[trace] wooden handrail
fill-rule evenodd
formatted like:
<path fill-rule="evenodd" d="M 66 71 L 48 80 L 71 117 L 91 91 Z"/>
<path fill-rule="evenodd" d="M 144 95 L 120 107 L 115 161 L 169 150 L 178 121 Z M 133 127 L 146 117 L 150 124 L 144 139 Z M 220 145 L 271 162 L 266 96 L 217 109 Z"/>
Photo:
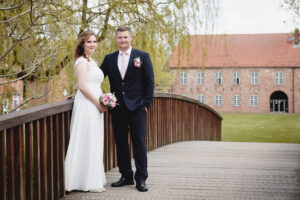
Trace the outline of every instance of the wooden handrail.
<path fill-rule="evenodd" d="M 64 196 L 65 192 L 64 187 L 64 161 L 70 135 L 70 123 L 73 103 L 72 99 L 59 102 L 51 103 L 15 112 L 0 116 L 0 199 L 6 200 L 11 199 L 31 200 L 36 199 L 58 199 Z M 219 141 L 221 138 L 221 123 L 222 117 L 215 111 L 209 107 L 194 100 L 183 96 L 165 93 L 156 93 L 151 108 L 147 113 L 147 133 L 146 137 L 147 149 L 149 151 L 171 143 L 190 140 L 210 140 Z M 117 166 L 115 147 L 110 114 L 105 111 L 104 120 L 105 129 L 104 150 L 104 162 L 105 170 L 107 171 Z"/>

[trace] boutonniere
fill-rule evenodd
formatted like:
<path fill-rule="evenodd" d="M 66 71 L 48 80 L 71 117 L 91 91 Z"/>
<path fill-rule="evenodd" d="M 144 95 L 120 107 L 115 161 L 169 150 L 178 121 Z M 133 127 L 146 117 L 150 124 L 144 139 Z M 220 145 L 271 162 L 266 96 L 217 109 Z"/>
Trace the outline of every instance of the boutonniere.
<path fill-rule="evenodd" d="M 140 57 L 136 57 L 134 60 L 134 66 L 140 68 L 140 67 L 142 63 L 140 60 Z"/>

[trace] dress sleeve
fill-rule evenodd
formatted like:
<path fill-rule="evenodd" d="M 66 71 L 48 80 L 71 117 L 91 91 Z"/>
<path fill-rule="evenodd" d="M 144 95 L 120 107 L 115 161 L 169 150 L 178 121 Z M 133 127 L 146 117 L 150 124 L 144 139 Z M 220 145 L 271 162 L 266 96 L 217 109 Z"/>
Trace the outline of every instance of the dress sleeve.
<path fill-rule="evenodd" d="M 76 65 L 80 64 L 79 63 L 85 62 L 89 63 L 88 62 L 84 57 L 80 57 L 76 59 L 74 66 L 75 72 L 76 70 Z"/>
<path fill-rule="evenodd" d="M 100 68 L 102 71 L 104 75 L 104 78 L 108 73 L 108 59 L 106 55 L 105 57 L 100 67 Z"/>

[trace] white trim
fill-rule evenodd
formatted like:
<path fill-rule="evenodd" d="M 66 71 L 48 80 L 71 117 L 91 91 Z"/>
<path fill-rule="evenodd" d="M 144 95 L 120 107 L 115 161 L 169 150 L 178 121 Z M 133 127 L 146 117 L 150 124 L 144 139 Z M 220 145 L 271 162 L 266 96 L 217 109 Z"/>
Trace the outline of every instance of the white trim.
<path fill-rule="evenodd" d="M 215 95 L 215 106 L 222 106 L 223 104 L 223 96 L 221 95 Z"/>
<path fill-rule="evenodd" d="M 254 107 L 258 106 L 258 95 L 250 95 L 250 106 Z"/>
<path fill-rule="evenodd" d="M 238 85 L 240 84 L 240 72 L 233 72 L 233 76 L 232 74 L 233 78 L 233 84 Z"/>
<path fill-rule="evenodd" d="M 216 72 L 215 73 L 215 84 L 217 85 L 221 85 L 222 83 L 222 72 L 218 72 L 220 71 Z"/>
<path fill-rule="evenodd" d="M 278 71 L 274 73 L 274 81 L 275 85 L 283 85 L 283 72 L 279 71 Z"/>
<path fill-rule="evenodd" d="M 205 95 L 199 94 L 197 98 L 199 102 L 204 103 L 205 103 Z"/>
<path fill-rule="evenodd" d="M 250 74 L 251 78 L 251 85 L 257 85 L 258 83 L 259 73 L 257 72 L 251 72 L 251 76 Z"/>
<path fill-rule="evenodd" d="M 233 106 L 240 106 L 240 99 L 241 101 L 240 95 L 233 95 Z"/>
<path fill-rule="evenodd" d="M 187 72 L 180 72 L 180 84 L 182 85 L 186 85 L 187 83 Z"/>
<path fill-rule="evenodd" d="M 205 74 L 202 70 L 201 72 L 198 72 L 197 75 L 197 83 L 200 84 L 205 84 Z"/>

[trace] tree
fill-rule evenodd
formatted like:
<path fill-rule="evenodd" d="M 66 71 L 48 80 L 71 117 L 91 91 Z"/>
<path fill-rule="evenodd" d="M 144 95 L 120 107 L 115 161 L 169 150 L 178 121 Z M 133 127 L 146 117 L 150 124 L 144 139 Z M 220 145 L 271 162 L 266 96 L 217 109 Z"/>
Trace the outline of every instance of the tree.
<path fill-rule="evenodd" d="M 87 0 L 70 0 L 64 1 L 50 0 L 14 0 L 6 3 L 0 2 L 0 67 L 0 87 L 20 80 L 24 82 L 24 103 L 48 94 L 55 86 L 55 82 L 59 79 L 58 75 L 63 68 L 70 78 L 69 94 L 74 92 L 73 50 L 77 36 L 80 32 L 89 29 L 95 31 L 100 41 L 95 58 L 101 63 L 105 55 L 117 49 L 114 40 L 115 29 L 121 25 L 128 25 L 134 34 L 133 46 L 149 52 L 154 63 L 156 90 L 167 91 L 171 84 L 173 78 L 166 68 L 169 55 L 182 36 L 188 33 L 191 27 L 197 29 L 201 26 L 207 29 L 206 25 L 213 24 L 214 8 L 214 0 L 101 0 L 97 1 Z M 42 82 L 48 85 L 42 94 L 39 88 L 29 86 L 33 82 Z M 103 89 L 108 90 L 107 82 Z"/>
<path fill-rule="evenodd" d="M 294 23 L 297 25 L 300 24 L 300 0 L 283 0 L 282 7 L 293 11 L 295 15 L 294 19 Z"/>
<path fill-rule="evenodd" d="M 66 39 L 63 40 L 61 28 L 65 22 L 59 20 L 64 17 L 67 21 L 69 10 L 65 4 L 45 1 L 17 1 L 1 3 L 0 10 L 0 60 L 0 87 L 2 87 L 2 94 L 6 92 L 6 95 L 1 95 L 2 98 L 8 98 L 10 94 L 6 91 L 4 86 L 20 81 L 24 82 L 23 91 L 25 99 L 24 98 L 23 104 L 46 95 L 49 91 L 42 92 L 38 89 L 31 89 L 29 82 L 47 82 L 55 76 L 59 71 L 60 67 L 54 68 L 52 63 L 61 60 L 63 49 L 60 48 L 63 41 L 66 47 Z"/>

